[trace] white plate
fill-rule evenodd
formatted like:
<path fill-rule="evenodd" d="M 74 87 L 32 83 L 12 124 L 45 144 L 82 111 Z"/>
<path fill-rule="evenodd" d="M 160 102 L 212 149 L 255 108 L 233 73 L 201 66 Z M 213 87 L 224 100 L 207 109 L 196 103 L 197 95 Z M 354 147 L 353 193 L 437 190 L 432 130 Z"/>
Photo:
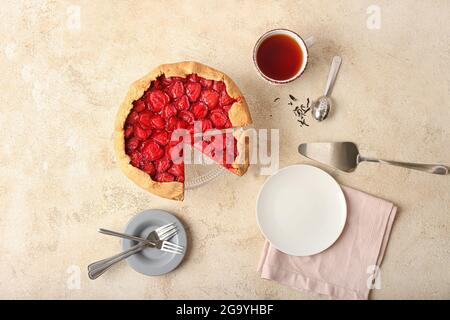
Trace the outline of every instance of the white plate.
<path fill-rule="evenodd" d="M 299 256 L 306 256 L 319 253 L 331 246 L 339 237 L 344 227 L 347 213 L 346 202 L 343 192 L 339 185 L 329 174 L 318 168 L 307 165 L 293 165 L 282 169 L 267 179 L 260 191 L 257 200 L 257 220 L 262 233 L 277 249 L 290 255 Z"/>

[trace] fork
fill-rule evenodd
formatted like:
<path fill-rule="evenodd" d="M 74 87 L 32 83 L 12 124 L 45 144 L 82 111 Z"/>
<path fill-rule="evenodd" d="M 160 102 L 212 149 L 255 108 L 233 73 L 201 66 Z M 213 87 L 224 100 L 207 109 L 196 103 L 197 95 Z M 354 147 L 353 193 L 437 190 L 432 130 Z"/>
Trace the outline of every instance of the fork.
<path fill-rule="evenodd" d="M 160 247 L 164 251 L 177 254 L 182 253 L 177 250 L 175 250 L 164 245 L 165 243 L 164 240 L 168 239 L 176 234 L 177 230 L 176 226 L 172 223 L 163 226 L 151 232 L 147 237 L 147 239 L 153 239 L 149 243 L 145 242 L 142 242 L 136 245 L 125 251 L 113 256 L 93 263 L 88 266 L 88 274 L 89 278 L 93 280 L 97 278 L 105 272 L 111 267 L 115 264 L 119 262 L 140 251 L 149 245 L 156 247 Z M 160 244 L 158 243 L 163 241 L 164 243 Z"/>
<path fill-rule="evenodd" d="M 96 279 L 112 266 L 117 263 L 140 251 L 148 245 L 147 243 L 140 243 L 123 252 L 102 260 L 93 263 L 88 266 L 88 274 L 91 279 Z M 174 236 L 177 232 L 176 226 L 172 223 L 163 226 L 151 232 L 147 237 L 147 239 L 152 239 L 150 245 L 156 247 L 157 243 L 161 240 L 169 239 L 170 237 Z M 164 251 L 169 251 L 172 253 L 176 253 L 171 250 L 164 247 Z M 161 244 L 161 249 L 163 248 Z"/>
<path fill-rule="evenodd" d="M 127 234 L 101 228 L 97 231 L 103 234 L 114 236 L 121 238 L 139 242 L 140 243 L 145 243 L 151 247 L 156 247 L 161 250 L 166 251 L 163 249 L 158 248 L 158 242 L 159 242 L 163 243 L 162 248 L 172 249 L 183 252 L 184 251 L 184 247 L 180 245 L 167 241 L 159 241 L 164 239 L 158 239 L 150 240 L 143 238 Z"/>

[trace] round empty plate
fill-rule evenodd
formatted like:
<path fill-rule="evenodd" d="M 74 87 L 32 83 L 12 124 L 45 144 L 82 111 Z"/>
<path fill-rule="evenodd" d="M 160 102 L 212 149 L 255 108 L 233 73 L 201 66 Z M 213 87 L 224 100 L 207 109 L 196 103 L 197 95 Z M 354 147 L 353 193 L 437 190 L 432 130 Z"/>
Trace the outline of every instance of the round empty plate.
<path fill-rule="evenodd" d="M 141 237 L 146 238 L 150 232 L 164 225 L 174 222 L 178 229 L 178 233 L 169 240 L 171 242 L 185 247 L 184 254 L 175 254 L 169 253 L 153 248 L 147 247 L 140 252 L 131 256 L 127 260 L 128 264 L 137 272 L 150 276 L 155 276 L 167 273 L 175 269 L 180 264 L 184 257 L 187 247 L 187 241 L 185 229 L 179 220 L 173 215 L 167 211 L 156 209 L 149 209 L 138 214 L 131 219 L 127 225 L 124 232 L 128 234 Z M 123 239 L 122 246 L 125 251 L 137 243 L 131 240 Z"/>
<path fill-rule="evenodd" d="M 307 165 L 294 165 L 282 169 L 266 180 L 257 198 L 257 220 L 262 233 L 276 248 L 285 253 L 296 256 L 306 256 L 316 254 L 330 247 L 339 237 L 344 227 L 347 213 L 346 202 L 344 195 L 339 185 L 329 174 L 318 168 Z"/>

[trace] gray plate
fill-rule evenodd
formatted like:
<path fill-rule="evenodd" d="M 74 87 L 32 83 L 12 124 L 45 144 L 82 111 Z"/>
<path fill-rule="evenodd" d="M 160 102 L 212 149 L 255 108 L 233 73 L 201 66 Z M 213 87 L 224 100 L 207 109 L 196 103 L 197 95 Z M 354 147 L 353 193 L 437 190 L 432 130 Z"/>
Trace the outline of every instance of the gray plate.
<path fill-rule="evenodd" d="M 169 223 L 175 223 L 178 229 L 178 233 L 169 240 L 174 243 L 185 247 L 184 254 L 172 254 L 153 248 L 148 247 L 138 253 L 133 255 L 127 259 L 128 264 L 137 272 L 150 276 L 155 276 L 167 273 L 175 269 L 180 264 L 183 259 L 187 249 L 187 241 L 185 229 L 179 220 L 169 212 L 157 209 L 149 209 L 138 214 L 131 219 L 127 225 L 124 232 L 133 235 L 145 238 L 149 233 L 159 227 Z M 125 251 L 137 243 L 131 240 L 123 239 L 122 246 Z"/>

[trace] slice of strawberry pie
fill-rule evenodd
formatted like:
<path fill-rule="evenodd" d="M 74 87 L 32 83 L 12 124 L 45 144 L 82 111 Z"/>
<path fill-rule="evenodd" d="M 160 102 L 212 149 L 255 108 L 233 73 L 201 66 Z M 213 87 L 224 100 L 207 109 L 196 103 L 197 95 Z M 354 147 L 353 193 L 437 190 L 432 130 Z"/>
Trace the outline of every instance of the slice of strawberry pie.
<path fill-rule="evenodd" d="M 124 173 L 139 186 L 156 195 L 175 200 L 182 200 L 184 196 L 184 179 L 183 144 L 190 144 L 237 175 L 243 175 L 248 168 L 247 143 L 244 136 L 229 132 L 229 128 L 242 127 L 251 123 L 251 118 L 247 104 L 235 83 L 226 74 L 196 62 L 181 62 L 161 65 L 141 79 L 133 83 L 117 114 L 114 137 L 117 160 Z"/>

